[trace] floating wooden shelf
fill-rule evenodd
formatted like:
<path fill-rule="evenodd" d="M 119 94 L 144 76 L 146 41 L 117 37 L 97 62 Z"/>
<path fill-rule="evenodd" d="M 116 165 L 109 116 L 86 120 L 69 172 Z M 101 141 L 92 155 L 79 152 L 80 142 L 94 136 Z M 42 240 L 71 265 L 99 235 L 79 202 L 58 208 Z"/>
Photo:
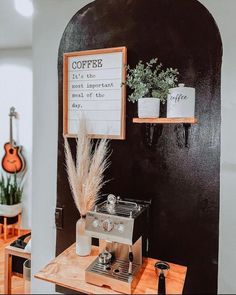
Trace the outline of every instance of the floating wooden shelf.
<path fill-rule="evenodd" d="M 178 123 L 187 124 L 197 124 L 198 122 L 197 118 L 193 117 L 190 117 L 186 118 L 133 118 L 133 123 L 144 123 L 161 124 L 180 124 Z"/>

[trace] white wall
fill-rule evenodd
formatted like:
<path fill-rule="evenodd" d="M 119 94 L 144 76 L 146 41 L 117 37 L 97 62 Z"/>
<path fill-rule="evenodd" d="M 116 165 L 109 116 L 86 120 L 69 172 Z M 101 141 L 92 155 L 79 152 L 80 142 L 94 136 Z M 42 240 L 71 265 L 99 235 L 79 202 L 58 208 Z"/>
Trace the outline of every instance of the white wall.
<path fill-rule="evenodd" d="M 35 15 L 33 25 L 33 56 L 34 78 L 33 125 L 33 185 L 32 228 L 32 275 L 36 272 L 50 261 L 55 255 L 55 236 L 54 215 L 56 203 L 57 154 L 58 111 L 58 105 L 57 62 L 59 43 L 65 28 L 72 16 L 89 1 L 75 0 L 34 0 L 35 10 Z M 55 294 L 55 289 L 53 285 L 33 279 L 32 284 L 32 292 L 36 293 Z"/>
<path fill-rule="evenodd" d="M 36 13 L 33 32 L 34 64 L 34 127 L 33 181 L 33 274 L 47 263 L 54 256 L 55 250 L 54 212 L 56 201 L 57 130 L 57 56 L 60 39 L 66 25 L 70 19 L 81 7 L 90 2 L 89 0 L 50 0 L 44 1 L 36 0 Z M 236 22 L 235 18 L 236 0 L 200 0 L 210 11 L 218 24 L 223 40 L 224 51 L 222 75 L 222 134 L 221 177 L 220 216 L 219 293 L 236 293 L 236 284 L 234 267 L 236 263 L 236 236 L 235 232 L 236 226 L 236 199 L 235 195 L 236 189 L 236 137 L 234 133 L 236 106 L 235 92 L 236 68 L 235 54 L 236 50 Z M 54 293 L 54 286 L 33 280 L 33 293 Z"/>
<path fill-rule="evenodd" d="M 223 56 L 222 79 L 222 110 L 221 155 L 221 181 L 220 204 L 220 240 L 219 264 L 218 287 L 218 292 L 222 294 L 236 294 L 235 268 L 236 262 L 236 175 L 236 135 L 235 133 L 236 119 L 235 115 L 236 111 L 235 82 L 236 78 L 236 60 L 235 56 L 236 50 L 236 21 L 235 17 L 236 5 L 236 0 L 200 0 L 213 15 L 219 27 L 223 43 Z"/>
<path fill-rule="evenodd" d="M 0 158 L 1 160 L 4 154 L 3 144 L 9 141 L 9 110 L 11 106 L 14 106 L 19 116 L 16 120 L 13 118 L 13 137 L 17 144 L 23 146 L 23 154 L 26 160 L 27 166 L 26 182 L 24 186 L 23 203 L 23 228 L 31 228 L 31 179 L 32 145 L 32 67 L 32 50 L 29 48 L 23 49 L 0 50 Z"/>

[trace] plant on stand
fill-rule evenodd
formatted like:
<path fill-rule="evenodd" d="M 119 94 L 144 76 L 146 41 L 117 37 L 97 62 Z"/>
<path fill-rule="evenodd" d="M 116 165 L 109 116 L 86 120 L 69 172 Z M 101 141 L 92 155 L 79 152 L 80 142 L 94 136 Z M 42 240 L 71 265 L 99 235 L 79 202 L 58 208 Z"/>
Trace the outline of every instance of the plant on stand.
<path fill-rule="evenodd" d="M 99 197 L 99 193 L 104 184 L 104 172 L 109 165 L 108 158 L 109 158 L 108 151 L 108 140 L 104 139 L 100 140 L 94 147 L 92 140 L 87 133 L 86 124 L 85 120 L 80 120 L 80 125 L 77 137 L 76 162 L 74 162 L 69 144 L 67 138 L 65 138 L 65 153 L 67 174 L 73 198 L 81 217 L 77 222 L 76 227 L 76 253 L 81 256 L 88 256 L 91 252 L 91 237 L 85 235 L 85 220 L 87 212 L 93 209 Z"/>
<path fill-rule="evenodd" d="M 3 173 L 0 180 L 0 216 L 7 217 L 14 217 L 18 215 L 22 210 L 22 206 L 21 202 L 23 191 L 23 178 L 18 178 L 16 174 L 13 175 L 3 176 Z"/>
<path fill-rule="evenodd" d="M 168 68 L 165 70 L 162 69 L 162 64 L 158 63 L 158 59 L 155 58 L 144 64 L 141 60 L 134 69 L 129 67 L 131 66 L 127 66 L 127 78 L 125 83 L 133 92 L 128 96 L 128 100 L 134 103 L 138 101 L 138 114 L 139 118 L 155 118 L 159 117 L 160 109 L 160 102 L 165 103 L 169 93 L 169 89 L 175 87 L 178 81 L 178 74 L 179 74 L 177 69 Z"/>
<path fill-rule="evenodd" d="M 2 174 L 0 178 L 0 224 L 5 226 L 4 227 L 4 239 L 6 238 L 7 234 L 7 225 L 15 224 L 15 223 L 19 222 L 19 215 L 22 211 L 22 203 L 21 203 L 23 192 L 23 183 L 24 177 L 18 177 L 16 174 L 12 175 L 4 175 Z"/>

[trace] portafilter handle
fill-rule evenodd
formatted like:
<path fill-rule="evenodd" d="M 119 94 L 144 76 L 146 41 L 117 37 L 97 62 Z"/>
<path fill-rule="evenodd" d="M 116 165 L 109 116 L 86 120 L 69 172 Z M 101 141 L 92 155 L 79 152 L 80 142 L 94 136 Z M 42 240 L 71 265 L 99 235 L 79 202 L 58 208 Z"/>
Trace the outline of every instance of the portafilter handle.
<path fill-rule="evenodd" d="M 155 268 L 156 272 L 157 273 L 159 278 L 158 287 L 158 292 L 157 294 L 161 295 L 165 295 L 166 293 L 166 288 L 165 279 L 167 275 L 170 268 L 169 264 L 165 262 L 161 261 L 155 264 Z"/>

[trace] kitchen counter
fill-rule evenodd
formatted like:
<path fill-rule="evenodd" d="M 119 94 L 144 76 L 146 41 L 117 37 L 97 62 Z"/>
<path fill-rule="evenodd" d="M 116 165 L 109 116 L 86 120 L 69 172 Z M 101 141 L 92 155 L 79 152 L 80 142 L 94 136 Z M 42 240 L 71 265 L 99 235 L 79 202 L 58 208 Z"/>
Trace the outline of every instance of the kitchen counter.
<path fill-rule="evenodd" d="M 91 255 L 86 257 L 81 257 L 75 254 L 75 244 L 73 244 L 35 275 L 36 278 L 59 285 L 63 287 L 87 294 L 121 294 L 121 293 L 114 291 L 107 287 L 101 287 L 86 283 L 85 280 L 85 270 L 91 262 L 95 259 L 98 254 L 98 247 L 93 246 L 92 249 Z M 145 258 L 143 265 L 142 273 L 139 281 L 132 294 L 157 294 L 157 277 L 155 273 L 154 266 L 157 260 L 149 258 Z M 183 289 L 186 276 L 187 267 L 170 263 L 170 270 L 166 279 L 166 294 L 182 294 Z"/>

